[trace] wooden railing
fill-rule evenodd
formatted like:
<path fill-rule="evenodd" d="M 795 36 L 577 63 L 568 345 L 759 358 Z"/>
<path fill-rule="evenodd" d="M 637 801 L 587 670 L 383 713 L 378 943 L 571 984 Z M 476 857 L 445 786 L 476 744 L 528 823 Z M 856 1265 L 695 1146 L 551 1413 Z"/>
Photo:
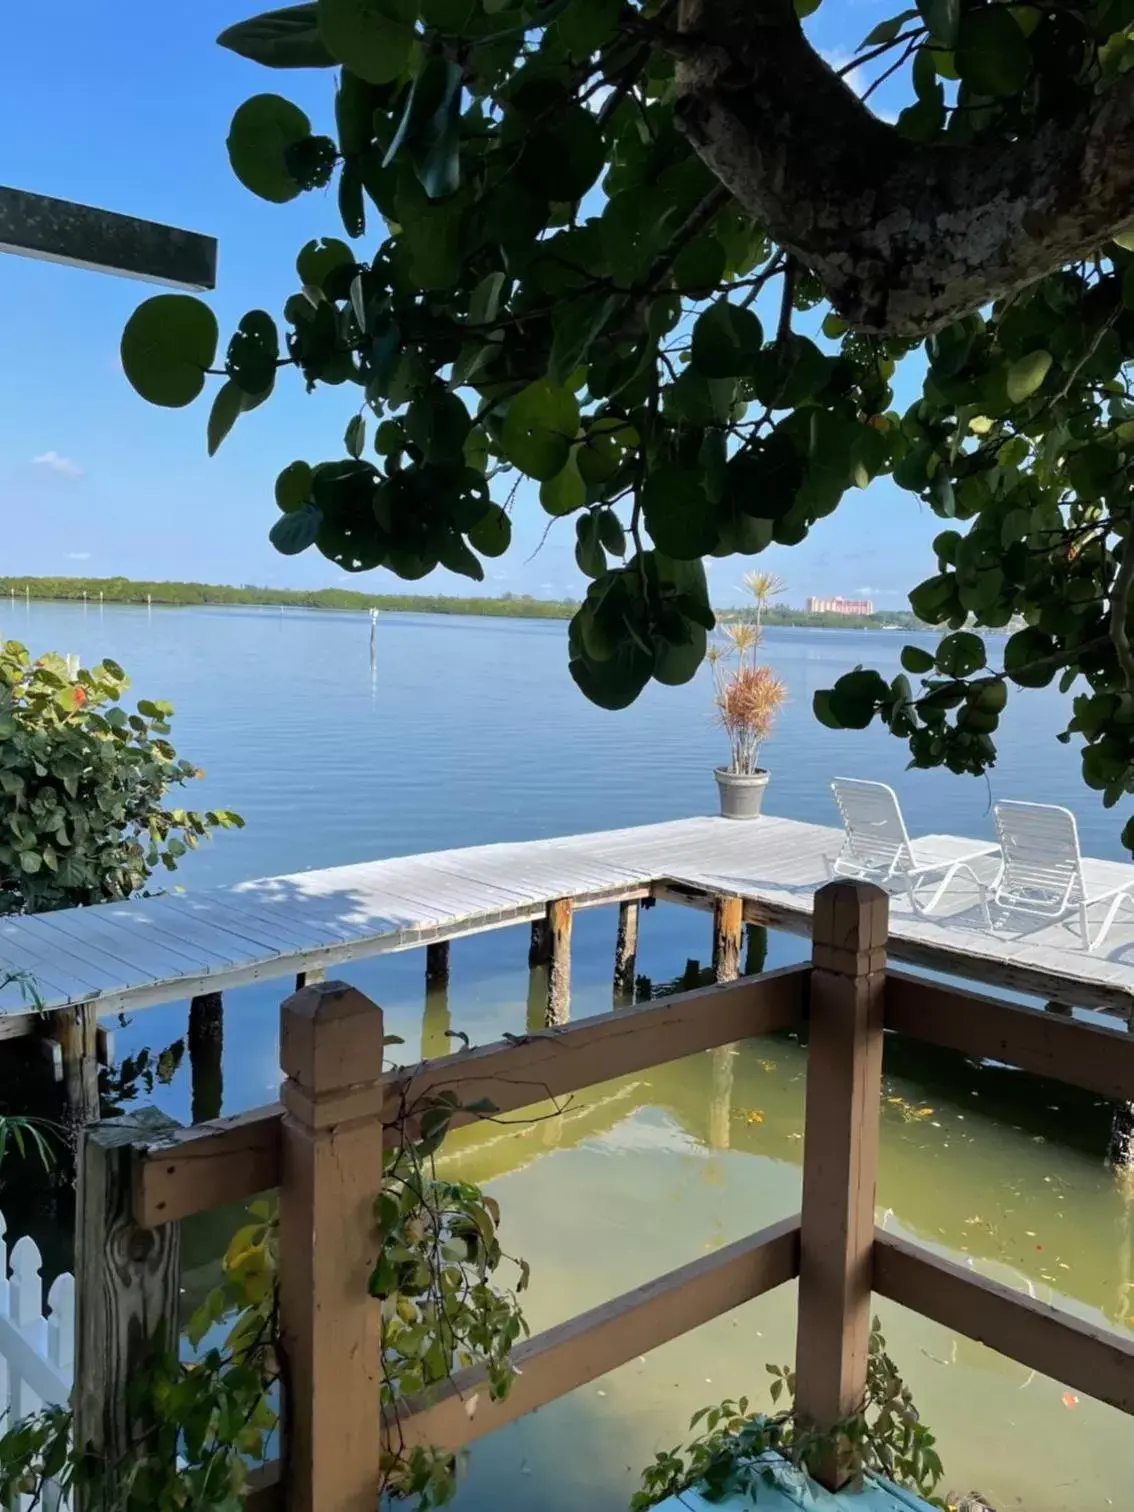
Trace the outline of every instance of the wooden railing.
<path fill-rule="evenodd" d="M 397 1428 L 403 1441 L 456 1449 L 667 1341 L 798 1276 L 797 1408 L 820 1431 L 857 1410 L 864 1395 L 872 1294 L 877 1292 L 1094 1397 L 1134 1414 L 1134 1342 L 1091 1326 L 874 1228 L 883 1035 L 886 1029 L 980 1057 L 986 1056 L 1117 1099 L 1134 1100 L 1134 1037 L 886 970 L 887 898 L 870 884 L 839 881 L 816 895 L 811 963 L 628 1008 L 528 1038 L 384 1073 L 381 1009 L 341 982 L 306 986 L 281 1005 L 282 1103 L 133 1148 L 129 1223 L 167 1233 L 183 1218 L 277 1187 L 280 1201 L 280 1326 L 288 1363 L 287 1464 L 268 1468 L 252 1501 L 292 1512 L 373 1512 L 383 1425 L 379 1408 L 379 1307 L 366 1293 L 377 1246 L 372 1212 L 384 1142 L 396 1137 L 405 1100 L 451 1088 L 466 1103 L 486 1098 L 503 1113 L 726 1044 L 809 1022 L 802 1212 L 534 1337 L 514 1352 L 521 1372 L 507 1400 L 491 1403 L 475 1370 L 458 1375 L 438 1396 L 401 1405 Z M 80 1326 L 78 1373 L 105 1371 L 103 1362 L 82 1358 L 86 1331 Z M 835 1484 L 846 1468 L 832 1462 L 823 1477 Z"/>

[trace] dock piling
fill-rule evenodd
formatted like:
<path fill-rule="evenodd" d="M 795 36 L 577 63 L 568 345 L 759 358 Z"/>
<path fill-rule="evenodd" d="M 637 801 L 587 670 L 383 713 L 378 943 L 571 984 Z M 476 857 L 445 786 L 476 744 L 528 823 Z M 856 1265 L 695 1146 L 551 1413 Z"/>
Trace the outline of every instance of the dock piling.
<path fill-rule="evenodd" d="M 427 984 L 424 1000 L 421 1027 L 421 1059 L 428 1060 L 449 1055 L 460 1048 L 461 1042 L 452 1038 L 449 1033 L 452 1025 L 447 981 L 435 984 Z"/>
<path fill-rule="evenodd" d="M 528 1034 L 535 1034 L 544 1028 L 547 1008 L 550 972 L 546 966 L 533 966 L 529 970 L 525 1018 L 525 1029 Z"/>
<path fill-rule="evenodd" d="M 722 895 L 714 899 L 713 967 L 715 980 L 719 982 L 732 981 L 738 977 L 740 969 L 740 956 L 743 926 L 743 900 L 740 896 Z"/>
<path fill-rule="evenodd" d="M 450 977 L 450 941 L 441 939 L 426 946 L 426 968 L 425 973 L 427 987 L 447 985 Z"/>
<path fill-rule="evenodd" d="M 740 975 L 740 956 L 743 928 L 743 901 L 739 896 L 721 895 L 714 900 L 713 972 L 717 983 L 734 981 Z M 711 1149 L 726 1149 L 730 1147 L 732 1098 L 736 1056 L 740 1053 L 737 1044 L 729 1043 L 711 1050 L 711 1091 L 709 1121 L 709 1144 Z"/>
<path fill-rule="evenodd" d="M 623 1003 L 628 1004 L 634 1001 L 637 950 L 640 913 L 638 901 L 626 900 L 619 905 L 619 911 L 615 950 L 613 981 L 613 996 L 616 1004 Z"/>
<path fill-rule="evenodd" d="M 1134 1102 L 1114 1102 L 1108 1157 L 1114 1169 L 1129 1176 L 1134 1170 Z M 1126 1022 L 1127 1033 L 1134 1033 L 1134 1018 L 1128 1018 Z"/>
<path fill-rule="evenodd" d="M 44 1036 L 59 1045 L 57 1064 L 61 1066 L 68 1120 L 74 1129 L 97 1122 L 100 1115 L 97 1013 L 93 1004 L 82 1004 L 77 1007 L 59 1010 L 44 1016 L 42 1027 Z"/>
<path fill-rule="evenodd" d="M 529 970 L 549 964 L 551 957 L 551 938 L 546 914 L 532 921 L 528 958 Z"/>
<path fill-rule="evenodd" d="M 567 1023 L 570 1011 L 571 938 L 573 915 L 573 904 L 570 898 L 552 900 L 547 906 L 547 928 L 550 950 L 547 1004 L 545 1022 L 548 1027 Z"/>
<path fill-rule="evenodd" d="M 191 1117 L 194 1125 L 220 1117 L 223 1097 L 222 1059 L 223 1055 L 223 996 L 219 991 L 194 996 L 190 1004 L 187 1036 L 191 1076 Z"/>
<path fill-rule="evenodd" d="M 759 975 L 765 970 L 768 947 L 768 930 L 766 925 L 755 923 L 748 923 L 745 932 L 745 952 L 744 975 Z"/>

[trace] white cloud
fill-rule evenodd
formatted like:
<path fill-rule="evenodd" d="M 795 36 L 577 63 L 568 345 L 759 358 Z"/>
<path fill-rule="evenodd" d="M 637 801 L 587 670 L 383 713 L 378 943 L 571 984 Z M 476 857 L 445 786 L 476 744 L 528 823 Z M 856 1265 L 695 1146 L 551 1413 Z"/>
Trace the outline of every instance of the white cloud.
<path fill-rule="evenodd" d="M 855 56 L 842 50 L 821 50 L 821 56 L 836 73 L 843 73 L 844 81 L 855 93 L 861 97 L 869 85 L 870 81 L 862 66 L 850 67 Z M 875 94 L 867 103 L 873 114 L 888 124 L 894 124 L 897 119 L 897 111 L 879 105 Z"/>
<path fill-rule="evenodd" d="M 853 55 L 837 50 L 823 50 L 821 55 L 831 68 L 837 73 L 848 70 L 843 76 L 846 83 L 855 93 L 861 95 L 868 82 L 864 76 L 861 67 L 848 68 L 853 60 Z"/>
<path fill-rule="evenodd" d="M 69 477 L 77 477 L 82 475 L 82 469 L 76 465 L 73 461 L 54 450 L 50 450 L 35 456 L 31 459 L 32 465 L 43 466 L 61 475 Z"/>
<path fill-rule="evenodd" d="M 67 552 L 67 559 L 73 561 L 85 561 L 91 558 L 92 553 L 88 551 Z"/>

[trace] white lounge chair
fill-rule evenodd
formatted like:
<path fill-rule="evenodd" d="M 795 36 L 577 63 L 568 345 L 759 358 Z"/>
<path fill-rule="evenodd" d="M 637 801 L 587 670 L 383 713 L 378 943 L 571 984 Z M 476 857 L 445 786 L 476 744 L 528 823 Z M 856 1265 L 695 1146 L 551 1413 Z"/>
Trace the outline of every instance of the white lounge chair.
<path fill-rule="evenodd" d="M 931 913 L 959 873 L 966 873 L 975 882 L 987 923 L 991 924 L 985 890 L 971 863 L 997 853 L 998 845 L 941 834 L 911 841 L 896 794 L 887 784 L 859 779 L 835 778 L 830 784 L 846 830 L 841 852 L 830 866 L 831 875 L 868 880 L 885 887 L 903 885 L 916 912 Z M 919 884 L 941 876 L 929 900 L 923 904 L 916 895 Z"/>
<path fill-rule="evenodd" d="M 993 813 L 1002 851 L 1001 869 L 992 888 L 992 901 L 1002 908 L 1055 922 L 1077 913 L 1079 931 L 1085 948 L 1091 953 L 1101 945 L 1124 901 L 1134 903 L 1134 865 L 1085 859 L 1081 855 L 1075 818 L 1071 811 L 1059 806 L 1019 801 L 1004 801 L 994 804 Z M 1110 904 L 1097 933 L 1092 938 L 1088 911 L 1097 904 Z"/>

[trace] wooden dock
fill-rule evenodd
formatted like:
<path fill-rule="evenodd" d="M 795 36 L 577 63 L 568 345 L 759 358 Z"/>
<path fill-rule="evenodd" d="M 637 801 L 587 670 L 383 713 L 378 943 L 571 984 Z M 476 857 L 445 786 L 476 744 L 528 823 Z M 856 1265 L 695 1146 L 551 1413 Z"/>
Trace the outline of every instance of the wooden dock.
<path fill-rule="evenodd" d="M 767 816 L 744 824 L 706 817 L 570 837 L 449 850 L 240 883 L 232 886 L 0 920 L 0 964 L 27 977 L 0 990 L 0 1038 L 28 1032 L 34 1020 L 28 995 L 33 983 L 37 1009 L 62 1009 L 93 1003 L 100 1014 L 132 1010 L 295 973 L 309 976 L 367 956 L 422 946 L 546 917 L 550 905 L 568 901 L 573 909 L 653 898 L 711 910 L 720 896 L 742 899 L 743 919 L 809 936 L 814 890 L 827 879 L 827 861 L 839 852 L 840 830 Z M 899 961 L 1129 1018 L 1134 1004 L 1134 924 L 1120 917 L 1099 954 L 1086 953 L 1070 924 L 1039 926 L 1016 918 L 994 934 L 985 929 L 972 885 L 959 880 L 931 920 L 916 914 L 902 894 L 892 900 L 890 954 Z"/>
<path fill-rule="evenodd" d="M 796 1281 L 795 1409 L 820 1436 L 859 1411 L 866 1390 L 873 1298 L 876 1294 L 1119 1410 L 1134 1415 L 1134 1341 L 875 1226 L 878 1129 L 886 1032 L 1009 1064 L 1124 1103 L 1134 1099 L 1134 1036 L 888 969 L 887 897 L 870 884 L 841 881 L 824 886 L 814 900 L 811 960 L 415 1064 L 387 1066 L 382 1009 L 344 982 L 309 985 L 281 1003 L 281 1102 L 157 1136 L 138 1113 L 84 1139 L 86 1189 L 115 1193 L 98 1223 L 92 1202 L 82 1239 L 99 1286 L 79 1287 L 76 1374 L 107 1421 L 133 1423 L 123 1404 L 148 1340 L 137 1328 L 108 1335 L 108 1319 L 140 1316 L 143 1299 L 161 1294 L 146 1320 L 176 1329 L 179 1289 L 176 1235 L 180 1221 L 272 1189 L 279 1190 L 279 1330 L 289 1352 L 285 1402 L 295 1429 L 287 1464 L 263 1467 L 246 1512 L 300 1512 L 374 1506 L 382 1448 L 431 1447 L 455 1454 L 496 1430 L 736 1307 Z M 423 1111 L 445 1105 L 455 1127 L 566 1101 L 587 1089 L 807 1022 L 807 1065 L 801 1211 L 653 1278 L 515 1346 L 512 1390 L 494 1399 L 475 1365 L 424 1392 L 383 1402 L 379 1371 L 380 1307 L 361 1287 L 376 1254 L 372 1177 L 387 1152 L 416 1134 Z M 808 1467 L 829 1492 L 782 1483 L 768 1506 L 901 1512 L 923 1512 L 918 1499 L 874 1481 L 863 1499 L 842 1494 L 856 1466 L 842 1439 Z M 114 1273 L 115 1308 L 106 1304 L 105 1233 L 126 1258 Z M 99 1177 L 113 1160 L 117 1181 Z"/>

